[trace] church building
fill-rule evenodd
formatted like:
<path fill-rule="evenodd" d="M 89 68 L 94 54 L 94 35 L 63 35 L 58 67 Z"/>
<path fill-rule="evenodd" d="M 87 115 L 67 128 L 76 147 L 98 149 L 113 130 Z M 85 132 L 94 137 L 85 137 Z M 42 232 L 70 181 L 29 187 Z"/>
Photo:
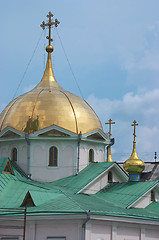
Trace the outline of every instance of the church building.
<path fill-rule="evenodd" d="M 97 115 L 90 105 L 83 99 L 76 95 L 65 90 L 58 84 L 53 73 L 51 55 L 53 51 L 51 32 L 52 27 L 57 27 L 59 22 L 56 18 L 53 22 L 53 15 L 50 11 L 47 16 L 49 21 L 41 23 L 42 29 L 49 29 L 46 66 L 42 79 L 32 90 L 16 98 L 7 105 L 0 115 L 0 240 L 105 240 L 159 240 L 159 180 L 153 181 L 142 180 L 142 175 L 146 165 L 138 156 L 136 150 L 136 130 L 137 122 L 133 121 L 134 133 L 133 150 L 129 159 L 125 161 L 123 168 L 111 158 L 111 146 L 114 142 L 111 136 L 111 126 L 113 122 L 109 118 L 109 132 L 105 133 Z"/>

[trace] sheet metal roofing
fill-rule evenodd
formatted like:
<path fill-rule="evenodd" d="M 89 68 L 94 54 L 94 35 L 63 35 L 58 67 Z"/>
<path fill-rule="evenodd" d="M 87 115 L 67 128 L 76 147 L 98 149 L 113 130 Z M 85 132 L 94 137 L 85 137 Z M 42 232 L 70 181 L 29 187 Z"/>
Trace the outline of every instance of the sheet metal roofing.
<path fill-rule="evenodd" d="M 154 181 L 150 182 L 134 182 L 118 183 L 116 184 L 107 191 L 107 187 L 108 189 L 110 185 L 109 185 L 104 189 L 97 193 L 98 197 L 102 199 L 105 199 L 110 202 L 118 206 L 126 208 L 128 207 L 138 199 L 142 196 L 154 186 L 155 186 L 159 183 L 157 181 Z"/>
<path fill-rule="evenodd" d="M 72 176 L 62 179 L 56 181 L 51 184 L 54 185 L 61 187 L 64 187 L 68 189 L 68 190 L 71 189 L 71 191 L 77 192 L 87 185 L 89 183 L 94 179 L 105 171 L 115 163 L 111 162 L 101 162 L 99 163 L 92 163 L 90 164 L 85 168 L 81 171 L 80 171 L 78 175 L 74 176 Z"/>
<path fill-rule="evenodd" d="M 156 185 L 156 182 L 122 183 L 117 183 L 105 192 L 100 192 L 96 194 L 87 195 L 83 194 L 76 194 L 77 190 L 79 190 L 89 182 L 111 166 L 112 163 L 92 163 L 78 174 L 77 176 L 73 176 L 50 183 L 37 182 L 18 175 L 14 168 L 15 175 L 0 173 L 0 216 L 16 214 L 20 214 L 19 212 L 15 213 L 11 213 L 6 209 L 4 212 L 4 208 L 16 208 L 19 209 L 25 198 L 28 193 L 28 191 L 35 205 L 34 207 L 27 207 L 27 215 L 46 215 L 69 214 L 85 214 L 89 209 L 92 215 L 93 214 L 115 216 L 119 216 L 144 219 L 159 220 L 159 204 L 153 204 L 145 209 L 133 209 L 135 208 L 128 209 L 126 208 L 130 203 L 134 201 L 147 191 L 147 190 Z M 0 158 L 0 167 L 2 167 L 3 162 Z"/>

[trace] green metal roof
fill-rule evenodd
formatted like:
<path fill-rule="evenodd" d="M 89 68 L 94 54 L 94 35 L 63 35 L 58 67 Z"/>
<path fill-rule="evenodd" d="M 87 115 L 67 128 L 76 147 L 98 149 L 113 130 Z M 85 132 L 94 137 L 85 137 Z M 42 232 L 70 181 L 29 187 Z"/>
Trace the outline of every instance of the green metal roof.
<path fill-rule="evenodd" d="M 2 173 L 5 167 L 7 162 L 9 159 L 10 158 L 0 158 L 0 173 Z"/>
<path fill-rule="evenodd" d="M 159 182 L 155 181 L 149 182 L 148 181 L 146 182 L 134 182 L 118 183 L 114 185 L 113 185 L 112 189 L 111 186 L 109 190 L 109 186 L 111 185 L 107 185 L 107 187 L 99 192 L 98 194 L 97 192 L 98 197 L 102 199 L 105 199 L 110 202 L 118 206 L 126 208 L 128 207 L 138 199 L 145 193 Z M 108 187 L 108 192 L 107 190 Z M 103 191 L 105 190 L 106 192 Z"/>
<path fill-rule="evenodd" d="M 100 199 L 95 196 L 96 195 L 75 194 L 65 194 L 62 196 L 60 196 L 52 201 L 45 203 L 47 204 L 40 205 L 37 207 L 32 207 L 28 208 L 28 214 L 32 215 L 61 214 L 84 214 L 90 210 L 92 214 L 115 216 L 140 218 L 141 219 L 148 219 L 159 220 L 159 214 L 157 213 L 153 213 L 145 209 L 126 209 L 119 207 L 113 205 L 105 200 Z"/>
<path fill-rule="evenodd" d="M 155 212 L 159 213 L 159 202 L 153 202 L 145 208 L 147 209 L 147 210 L 152 212 L 157 213 Z"/>
<path fill-rule="evenodd" d="M 55 181 L 51 184 L 61 187 L 64 187 L 71 190 L 72 191 L 77 192 L 87 185 L 89 183 L 99 175 L 109 168 L 109 167 L 113 165 L 115 163 L 109 162 L 102 162 L 98 163 L 91 163 L 85 168 L 81 171 L 80 171 L 78 175 L 69 177 Z"/>
<path fill-rule="evenodd" d="M 31 198 L 36 206 L 27 208 L 27 215 L 40 215 L 73 214 L 85 214 L 89 209 L 92 214 L 115 216 L 133 217 L 143 219 L 159 220 L 159 211 L 158 204 L 155 212 L 155 207 L 151 205 L 145 209 L 137 209 L 133 208 L 127 209 L 128 206 L 152 187 L 158 183 L 156 182 L 117 183 L 105 192 L 100 191 L 99 193 L 89 195 L 83 194 L 77 194 L 78 191 L 107 169 L 114 163 L 92 163 L 80 172 L 77 176 L 73 176 L 50 183 L 37 182 L 26 178 L 17 173 L 15 175 L 7 174 L 0 174 L 0 215 L 6 215 L 21 214 L 19 213 L 12 213 L 7 210 L 2 210 L 2 208 L 17 208 L 19 209 L 29 190 Z"/>

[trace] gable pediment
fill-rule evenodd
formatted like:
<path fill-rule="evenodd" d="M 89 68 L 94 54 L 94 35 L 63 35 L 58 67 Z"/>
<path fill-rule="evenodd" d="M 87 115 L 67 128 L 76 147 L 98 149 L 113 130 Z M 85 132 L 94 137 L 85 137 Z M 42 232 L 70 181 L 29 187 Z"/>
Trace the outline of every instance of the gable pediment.
<path fill-rule="evenodd" d="M 105 187 L 106 187 L 109 182 L 109 174 L 111 171 L 112 179 L 111 183 L 122 182 L 126 182 L 128 181 L 128 177 L 127 173 L 120 168 L 117 163 L 112 163 L 114 164 L 111 164 L 109 168 L 108 168 L 103 172 L 100 174 L 94 179 L 90 182 L 77 193 L 93 194 L 92 193 L 93 191 L 94 195 L 97 191 L 98 192 Z"/>
<path fill-rule="evenodd" d="M 65 137 L 76 136 L 78 135 L 70 131 L 55 125 L 51 125 L 53 126 L 50 126 L 46 128 L 42 129 L 31 134 L 29 135 L 32 137 Z"/>
<path fill-rule="evenodd" d="M 159 185 L 157 181 L 148 181 L 144 182 L 140 182 L 146 185 L 146 188 L 144 192 L 142 193 L 144 194 L 140 194 L 138 198 L 132 203 L 128 206 L 128 208 L 132 208 L 130 207 L 137 208 L 145 208 L 149 206 L 152 202 L 158 202 L 159 190 Z"/>
<path fill-rule="evenodd" d="M 52 130 L 45 132 L 41 134 L 38 135 L 40 136 L 55 137 L 64 137 L 71 136 L 63 132 L 59 131 L 55 129 L 52 129 Z"/>
<path fill-rule="evenodd" d="M 11 131 L 8 131 L 2 135 L 1 138 L 12 137 L 19 137 L 21 136 Z"/>
<path fill-rule="evenodd" d="M 12 174 L 13 175 L 14 174 L 13 171 L 12 167 L 10 163 L 9 159 L 8 159 L 4 168 L 3 172 L 2 173 Z"/>
<path fill-rule="evenodd" d="M 29 191 L 28 191 L 21 205 L 21 207 L 31 207 L 35 206 L 35 204 Z"/>
<path fill-rule="evenodd" d="M 103 136 L 102 137 L 99 133 L 95 133 L 91 135 L 86 138 L 91 139 L 101 140 L 105 141 L 105 137 L 104 139 Z"/>
<path fill-rule="evenodd" d="M 83 134 L 83 138 L 84 137 L 91 140 L 96 140 L 103 141 L 106 142 L 104 141 L 108 142 L 108 145 L 110 141 L 108 135 L 104 133 L 101 129 L 97 129 L 95 130 L 94 130 L 90 132 Z"/>
<path fill-rule="evenodd" d="M 0 134 L 0 138 L 14 138 L 15 136 L 15 138 L 19 137 L 23 137 L 24 135 L 24 133 L 20 132 L 19 131 L 15 129 L 10 127 L 7 127 L 1 131 Z"/>

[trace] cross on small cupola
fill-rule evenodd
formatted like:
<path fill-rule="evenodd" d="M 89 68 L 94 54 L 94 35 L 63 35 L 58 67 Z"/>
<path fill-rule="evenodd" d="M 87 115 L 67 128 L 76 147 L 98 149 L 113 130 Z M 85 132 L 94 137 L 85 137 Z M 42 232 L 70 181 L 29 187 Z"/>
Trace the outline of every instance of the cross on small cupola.
<path fill-rule="evenodd" d="M 109 122 L 104 123 L 109 125 L 109 133 L 108 131 L 109 138 L 111 138 L 111 134 L 112 136 L 111 131 L 111 125 L 116 123 L 111 121 L 113 120 L 111 118 L 107 121 Z"/>
<path fill-rule="evenodd" d="M 109 162 L 113 162 L 113 160 L 111 154 L 111 145 L 112 144 L 108 145 L 107 150 L 107 160 L 105 161 Z M 107 121 L 109 122 L 104 123 L 109 125 L 109 130 L 108 134 L 110 141 L 111 139 L 112 133 L 111 132 L 111 128 L 112 124 L 115 124 L 115 122 L 113 122 L 111 118 Z"/>
<path fill-rule="evenodd" d="M 52 52 L 53 50 L 53 46 L 52 48 L 51 43 L 53 40 L 51 37 L 51 29 L 54 24 L 56 28 L 60 22 L 56 19 L 54 20 L 56 21 L 52 21 L 52 19 L 53 15 L 50 11 L 47 16 L 49 19 L 47 23 L 46 24 L 44 20 L 41 25 L 40 25 L 44 31 L 45 27 L 49 29 L 49 36 L 45 37 L 49 40 L 49 44 L 46 48 L 47 53 L 48 52 Z"/>
<path fill-rule="evenodd" d="M 133 124 L 130 125 L 134 127 L 134 131 L 133 133 L 134 137 L 133 144 L 133 148 L 132 153 L 129 159 L 124 162 L 123 166 L 124 170 L 126 170 L 129 174 L 129 181 L 138 181 L 140 180 L 140 176 L 142 172 L 145 168 L 145 164 L 144 163 L 138 156 L 136 150 L 136 126 L 138 125 L 136 121 L 136 119 L 135 121 L 134 119 Z"/>
<path fill-rule="evenodd" d="M 134 134 L 133 132 L 134 137 L 134 141 L 136 141 L 136 126 L 138 125 L 136 119 L 135 121 L 134 119 L 133 124 L 130 125 L 134 127 Z"/>

